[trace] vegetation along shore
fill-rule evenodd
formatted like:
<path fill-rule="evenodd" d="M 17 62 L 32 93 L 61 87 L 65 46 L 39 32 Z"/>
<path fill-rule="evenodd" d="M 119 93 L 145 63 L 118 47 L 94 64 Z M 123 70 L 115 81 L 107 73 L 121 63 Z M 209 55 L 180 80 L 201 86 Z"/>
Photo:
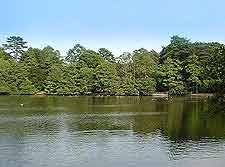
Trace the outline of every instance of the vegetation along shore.
<path fill-rule="evenodd" d="M 132 53 L 126 52 L 121 55 L 113 55 L 107 48 L 100 48 L 98 51 L 90 50 L 79 44 L 68 50 L 67 55 L 60 55 L 59 51 L 49 46 L 44 47 L 43 49 L 27 47 L 27 43 L 22 37 L 16 36 L 12 36 L 7 38 L 0 48 L 0 94 L 29 94 L 40 94 L 41 91 L 43 94 L 66 95 L 116 95 L 120 96 L 125 95 L 151 95 L 157 92 L 167 92 L 171 95 L 185 95 L 191 93 L 211 93 L 223 95 L 225 91 L 225 45 L 217 42 L 193 42 L 185 38 L 177 36 L 171 37 L 171 41 L 167 46 L 163 47 L 160 53 L 142 48 L 134 51 Z"/>

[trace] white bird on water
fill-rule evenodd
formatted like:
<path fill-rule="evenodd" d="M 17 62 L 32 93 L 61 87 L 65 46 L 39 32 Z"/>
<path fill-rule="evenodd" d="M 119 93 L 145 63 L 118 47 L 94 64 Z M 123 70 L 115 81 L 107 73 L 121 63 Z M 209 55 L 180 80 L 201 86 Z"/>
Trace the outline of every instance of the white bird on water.
<path fill-rule="evenodd" d="M 21 103 L 20 106 L 23 107 L 25 105 Z"/>

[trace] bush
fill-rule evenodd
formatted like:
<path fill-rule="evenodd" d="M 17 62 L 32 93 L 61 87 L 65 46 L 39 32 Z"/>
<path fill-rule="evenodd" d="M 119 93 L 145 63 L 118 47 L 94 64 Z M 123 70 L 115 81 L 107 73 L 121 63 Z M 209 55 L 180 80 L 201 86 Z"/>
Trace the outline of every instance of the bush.
<path fill-rule="evenodd" d="M 28 80 L 24 80 L 19 86 L 19 92 L 17 93 L 21 94 L 28 95 L 32 94 L 36 92 L 36 90 L 34 86 L 33 84 L 32 86 L 32 82 Z"/>
<path fill-rule="evenodd" d="M 10 95 L 11 93 L 10 89 L 8 87 L 0 86 L 0 95 Z"/>
<path fill-rule="evenodd" d="M 186 88 L 183 83 L 184 82 L 179 81 L 181 82 L 173 82 L 169 84 L 169 94 L 172 95 L 180 95 L 178 96 L 186 95 L 188 93 Z"/>

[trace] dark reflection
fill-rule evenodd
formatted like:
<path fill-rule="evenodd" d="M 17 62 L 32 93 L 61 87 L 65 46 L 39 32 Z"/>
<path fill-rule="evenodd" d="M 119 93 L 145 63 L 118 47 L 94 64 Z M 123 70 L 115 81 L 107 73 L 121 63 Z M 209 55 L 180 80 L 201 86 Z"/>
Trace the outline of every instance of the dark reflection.
<path fill-rule="evenodd" d="M 225 120 L 224 113 L 220 111 L 216 112 L 212 111 L 210 105 L 205 102 L 185 102 L 181 103 L 173 103 L 168 106 L 168 125 L 166 130 L 165 128 L 165 133 L 169 136 L 171 140 L 198 140 L 202 138 L 224 138 L 225 136 L 224 131 L 225 133 Z"/>
<path fill-rule="evenodd" d="M 159 130 L 171 139 L 176 141 L 189 140 L 197 140 L 208 137 L 211 138 L 225 138 L 225 119 L 224 112 L 220 111 L 225 107 L 202 99 L 181 98 L 165 99 L 154 99 L 150 97 L 49 97 L 15 96 L 7 96 L 5 97 L 0 97 L 0 109 L 1 119 L 0 124 L 3 130 L 8 128 L 7 124 L 10 124 L 13 120 L 15 126 L 20 127 L 20 123 L 27 128 L 34 128 L 32 131 L 36 129 L 40 129 L 48 132 L 49 128 L 44 127 L 53 124 L 60 124 L 59 117 L 63 117 L 66 124 L 68 124 L 68 128 L 72 131 L 99 130 L 131 130 L 137 133 L 149 134 L 150 133 Z M 58 127 L 54 125 L 51 127 L 55 128 Z M 19 105 L 24 103 L 24 106 Z M 26 122 L 21 122 L 22 119 Z M 45 128 L 40 128 L 37 126 L 43 127 Z"/>
<path fill-rule="evenodd" d="M 37 149 L 36 155 L 39 151 L 43 153 L 50 151 L 51 155 L 56 159 L 65 154 L 70 158 L 77 161 L 83 161 L 79 159 L 74 159 L 79 151 L 89 152 L 101 148 L 108 156 L 112 155 L 106 151 L 120 146 L 123 145 L 122 151 L 114 154 L 118 156 L 124 156 L 125 148 L 131 151 L 126 153 L 132 155 L 132 150 L 141 151 L 143 148 L 146 155 L 155 153 L 159 157 L 166 153 L 170 160 L 179 160 L 187 157 L 191 159 L 203 156 L 209 158 L 212 156 L 220 157 L 223 155 L 225 146 L 225 121 L 224 108 L 223 104 L 218 104 L 213 101 L 209 101 L 205 99 L 194 99 L 187 97 L 183 98 L 157 99 L 150 97 L 45 97 L 23 96 L 0 96 L 0 152 L 6 152 L 5 156 L 0 156 L 0 161 L 5 162 L 0 166 L 15 166 L 7 163 L 11 161 L 16 161 L 24 166 L 21 160 Z M 154 150 L 158 147 L 164 151 L 157 154 Z M 35 156 L 30 159 L 35 161 Z M 93 143 L 98 144 L 97 148 Z M 204 154 L 205 151 L 210 155 Z M 99 161 L 98 165 L 102 165 Z"/>

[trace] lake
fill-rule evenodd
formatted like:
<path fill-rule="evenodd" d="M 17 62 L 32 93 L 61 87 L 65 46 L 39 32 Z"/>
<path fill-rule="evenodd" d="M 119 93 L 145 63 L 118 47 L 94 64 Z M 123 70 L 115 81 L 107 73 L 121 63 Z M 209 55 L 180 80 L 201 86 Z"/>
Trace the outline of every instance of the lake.
<path fill-rule="evenodd" d="M 162 98 L 144 97 L 46 97 L 24 96 L 0 96 L 0 166 L 5 167 L 114 167 L 189 167 L 193 166 L 204 167 L 222 167 L 225 163 L 225 115 L 223 111 L 223 107 L 212 103 L 203 98 L 179 97 L 166 99 Z"/>

